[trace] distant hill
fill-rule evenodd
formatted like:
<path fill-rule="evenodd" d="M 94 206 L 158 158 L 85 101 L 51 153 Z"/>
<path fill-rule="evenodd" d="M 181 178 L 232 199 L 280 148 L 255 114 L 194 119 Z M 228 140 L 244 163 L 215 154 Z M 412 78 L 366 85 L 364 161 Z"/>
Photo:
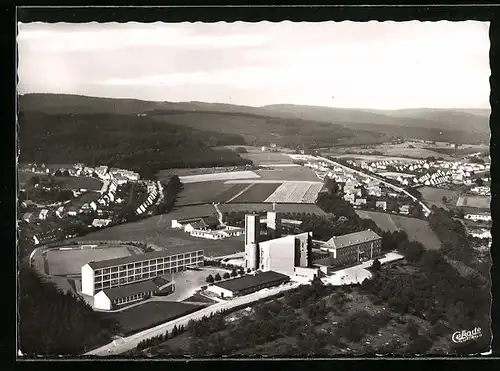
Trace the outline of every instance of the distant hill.
<path fill-rule="evenodd" d="M 401 137 L 469 143 L 489 142 L 489 110 L 471 109 L 433 109 L 383 110 L 349 109 L 281 104 L 256 107 L 215 103 L 195 102 L 155 102 L 127 99 L 96 98 L 73 95 L 51 94 L 27 94 L 19 97 L 19 110 L 24 111 L 33 111 L 51 114 L 84 114 L 97 113 L 131 115 L 146 114 L 152 116 L 157 120 L 166 120 L 172 124 L 219 132 L 224 132 L 241 135 L 250 142 L 271 141 L 270 134 L 276 138 L 293 138 L 294 143 L 300 142 L 301 138 L 308 142 L 307 137 L 320 137 L 338 145 L 363 144 L 377 143 L 391 135 Z M 334 124 L 329 130 L 323 123 Z M 357 137 L 358 141 L 352 139 L 353 135 Z M 277 121 L 272 119 L 280 119 L 286 121 Z"/>

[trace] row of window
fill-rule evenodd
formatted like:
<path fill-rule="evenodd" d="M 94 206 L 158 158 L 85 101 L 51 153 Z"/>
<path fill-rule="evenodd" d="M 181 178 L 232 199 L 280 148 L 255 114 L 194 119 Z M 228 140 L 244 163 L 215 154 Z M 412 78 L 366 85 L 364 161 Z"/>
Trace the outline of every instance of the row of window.
<path fill-rule="evenodd" d="M 203 251 L 197 251 L 199 252 L 188 253 L 171 256 L 168 256 L 163 258 L 153 259 L 145 261 L 136 262 L 108 268 L 95 270 L 96 275 L 119 271 L 119 270 L 132 269 L 149 266 L 152 265 L 161 264 L 169 262 L 173 262 L 188 259 L 190 258 L 197 259 L 203 258 Z"/>
<path fill-rule="evenodd" d="M 149 269 L 147 268 L 160 269 L 166 267 L 177 265 L 188 264 L 193 264 L 203 262 L 204 258 L 204 256 L 196 257 L 167 261 L 158 263 L 151 261 L 151 263 L 145 264 L 138 263 L 125 265 L 118 267 L 104 269 L 95 271 L 95 277 L 100 276 L 112 273 L 125 272 L 140 269 Z"/>
<path fill-rule="evenodd" d="M 124 304 L 135 301 L 140 300 L 145 296 L 147 295 L 151 295 L 154 293 L 152 292 L 149 293 L 137 294 L 124 298 L 119 298 L 113 301 L 114 306 L 115 305 L 119 305 Z"/>
<path fill-rule="evenodd" d="M 134 270 L 127 270 L 109 274 L 99 275 L 94 278 L 96 282 L 109 279 L 125 277 L 133 275 L 160 271 L 165 269 L 169 269 L 182 266 L 195 264 L 197 265 L 202 261 L 197 261 L 193 259 L 190 259 L 183 262 L 168 264 L 160 264 L 157 266 L 153 266 L 142 268 L 138 268 Z"/>
<path fill-rule="evenodd" d="M 174 268 L 170 270 L 166 270 L 131 276 L 124 278 L 114 279 L 101 281 L 95 283 L 95 292 L 105 289 L 107 289 L 119 286 L 124 285 L 143 280 L 148 279 L 154 278 L 163 274 L 170 273 L 174 273 L 185 270 L 187 267 L 180 267 L 178 268 Z"/>

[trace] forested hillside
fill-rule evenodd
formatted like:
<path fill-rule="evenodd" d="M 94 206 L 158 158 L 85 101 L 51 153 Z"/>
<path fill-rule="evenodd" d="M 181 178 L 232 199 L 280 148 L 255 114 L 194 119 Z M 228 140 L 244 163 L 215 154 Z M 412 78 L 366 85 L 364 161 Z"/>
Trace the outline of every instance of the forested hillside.
<path fill-rule="evenodd" d="M 218 132 L 203 131 L 155 121 L 148 117 L 127 115 L 103 114 L 50 115 L 36 112 L 19 112 L 20 162 L 68 163 L 81 162 L 92 165 L 104 164 L 139 171 L 143 177 L 148 177 L 160 170 L 166 168 L 228 166 L 250 164 L 249 160 L 243 159 L 235 152 L 228 150 L 214 150 L 210 147 L 234 144 L 245 144 L 240 136 Z"/>
<path fill-rule="evenodd" d="M 26 265 L 21 265 L 19 273 L 19 300 L 18 305 L 19 321 L 18 346 L 22 353 L 28 356 L 45 356 L 78 355 L 95 347 L 110 342 L 117 328 L 117 324 L 111 321 L 105 321 L 88 305 L 70 294 L 63 294 L 51 283 L 44 281 L 39 274 Z"/>

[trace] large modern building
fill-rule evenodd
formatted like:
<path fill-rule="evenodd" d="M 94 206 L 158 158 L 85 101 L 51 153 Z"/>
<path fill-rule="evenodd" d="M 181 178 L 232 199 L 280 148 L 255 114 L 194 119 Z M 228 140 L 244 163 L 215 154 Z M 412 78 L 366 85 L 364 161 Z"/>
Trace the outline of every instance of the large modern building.
<path fill-rule="evenodd" d="M 245 215 L 245 267 L 253 270 L 268 271 L 272 271 L 291 276 L 296 276 L 299 270 L 295 269 L 300 266 L 300 276 L 313 279 L 318 273 L 317 269 L 312 269 L 312 233 L 310 232 L 269 239 L 265 241 L 260 241 L 260 219 L 258 215 L 253 214 Z M 268 231 L 270 227 L 273 235 L 281 235 L 281 227 L 279 218 L 274 211 L 267 214 Z"/>
<path fill-rule="evenodd" d="M 81 268 L 81 275 L 82 293 L 89 296 L 93 296 L 100 291 L 122 286 L 141 281 L 149 280 L 162 275 L 186 270 L 189 266 L 199 266 L 203 264 L 204 260 L 204 255 L 202 250 L 189 252 L 172 255 L 171 252 L 163 251 L 157 251 L 144 254 L 95 262 L 90 262 Z"/>
<path fill-rule="evenodd" d="M 254 275 L 249 275 L 216 283 L 208 287 L 207 290 L 215 294 L 220 297 L 225 298 L 249 294 L 267 288 L 279 285 L 288 282 L 290 278 L 286 275 L 271 271 L 259 272 Z"/>
<path fill-rule="evenodd" d="M 353 264 L 374 258 L 381 255 L 382 238 L 370 229 L 364 231 L 352 233 L 340 236 L 335 236 L 323 244 L 320 248 L 321 251 L 330 253 L 329 258 L 330 265 L 339 266 Z M 321 256 L 321 260 L 325 260 L 325 256 Z M 317 264 L 318 259 L 312 262 Z"/>

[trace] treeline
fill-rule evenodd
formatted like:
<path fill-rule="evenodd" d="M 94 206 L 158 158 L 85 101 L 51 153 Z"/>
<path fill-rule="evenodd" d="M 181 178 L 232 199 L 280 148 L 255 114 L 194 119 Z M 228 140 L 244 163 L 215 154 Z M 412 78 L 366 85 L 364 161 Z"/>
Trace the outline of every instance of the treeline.
<path fill-rule="evenodd" d="M 19 272 L 19 349 L 29 357 L 40 356 L 78 355 L 100 345 L 106 344 L 112 340 L 112 336 L 118 329 L 118 323 L 110 320 L 104 320 L 88 305 L 84 301 L 68 293 L 63 293 L 53 284 L 44 280 L 41 276 L 27 265 L 21 264 Z"/>
<path fill-rule="evenodd" d="M 474 256 L 474 251 L 472 247 L 470 239 L 467 234 L 463 225 L 460 221 L 453 219 L 454 215 L 453 212 L 434 206 L 432 208 L 432 212 L 429 218 L 429 225 L 436 234 L 442 243 L 442 249 L 443 253 L 452 259 L 457 260 L 469 265 L 473 262 Z"/>
<path fill-rule="evenodd" d="M 158 214 L 165 214 L 170 212 L 173 208 L 177 199 L 178 194 L 182 191 L 182 183 L 177 175 L 172 175 L 168 181 L 160 181 L 163 188 L 163 199 L 157 207 L 156 212 Z"/>
<path fill-rule="evenodd" d="M 19 112 L 20 162 L 52 163 L 69 163 L 82 162 L 92 166 L 103 165 L 124 168 L 139 172 L 143 178 L 150 179 L 159 169 L 190 167 L 238 166 L 250 164 L 250 160 L 242 159 L 236 152 L 229 150 L 214 150 L 209 147 L 228 145 L 245 145 L 244 139 L 238 135 L 219 132 L 208 132 L 157 121 L 146 116 L 102 114 L 50 115 L 38 112 Z"/>

